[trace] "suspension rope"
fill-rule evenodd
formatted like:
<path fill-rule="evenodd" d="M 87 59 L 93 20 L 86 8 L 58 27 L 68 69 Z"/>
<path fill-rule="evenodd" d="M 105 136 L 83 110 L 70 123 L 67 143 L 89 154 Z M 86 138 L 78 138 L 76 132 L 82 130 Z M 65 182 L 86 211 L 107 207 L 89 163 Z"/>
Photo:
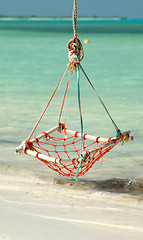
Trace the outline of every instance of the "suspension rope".
<path fill-rule="evenodd" d="M 110 119 L 114 127 L 117 132 L 117 138 L 121 133 L 121 131 L 120 130 L 113 119 L 107 108 L 99 95 L 95 89 L 87 75 L 84 70 L 82 66 L 81 67 L 81 63 L 79 66 L 83 73 L 85 77 L 94 91 L 102 105 Z"/>
<path fill-rule="evenodd" d="M 68 43 L 69 55 L 69 59 L 70 65 L 69 63 L 70 68 L 76 72 L 77 71 L 77 67 L 76 65 L 80 63 L 80 62 L 83 58 L 84 56 L 84 52 L 83 47 L 80 41 L 77 36 L 76 32 L 77 22 L 77 5 L 76 0 L 74 0 L 73 11 L 73 39 L 71 39 Z"/>
<path fill-rule="evenodd" d="M 67 113 L 68 103 L 69 89 L 69 84 L 68 86 L 66 98 L 65 111 L 64 124 L 66 124 L 66 119 Z M 70 75 L 73 73 L 69 72 Z M 70 77 L 70 76 L 69 75 L 69 77 Z M 70 80 L 69 79 L 69 81 L 70 81 Z"/>
<path fill-rule="evenodd" d="M 59 117 L 59 124 L 61 119 L 61 118 L 63 110 L 63 109 L 65 102 L 66 97 L 68 93 L 69 86 L 70 78 L 71 73 L 69 69 L 69 75 L 67 84 L 65 92 L 63 99 L 62 105 Z M 66 118 L 66 110 L 65 112 L 65 120 Z"/>
<path fill-rule="evenodd" d="M 63 75 L 55 90 L 50 99 L 43 112 L 35 125 L 27 139 L 27 141 L 29 141 L 33 135 L 41 120 L 44 115 L 52 100 L 58 89 L 64 78 L 64 76 L 65 76 L 68 69 L 68 68 L 67 66 L 66 70 Z"/>
<path fill-rule="evenodd" d="M 77 5 L 76 0 L 74 0 L 73 13 L 73 26 L 74 38 L 76 36 L 76 32 L 77 22 Z"/>
<path fill-rule="evenodd" d="M 79 63 L 77 66 L 77 76 L 78 92 L 78 104 L 79 108 L 80 120 L 81 136 L 81 160 L 76 173 L 75 178 L 77 182 L 78 180 L 78 174 L 83 163 L 83 161 L 85 158 L 86 154 L 85 153 L 83 157 L 83 153 L 84 149 L 83 134 L 83 119 L 82 114 L 81 103 L 80 88 L 80 74 Z"/>
<path fill-rule="evenodd" d="M 80 120 L 81 136 L 81 155 L 82 153 L 84 148 L 83 145 L 83 119 L 82 114 L 81 103 L 80 88 L 80 76 L 79 65 L 77 66 L 78 68 L 77 73 L 77 77 L 78 91 L 78 104 L 79 108 Z"/>

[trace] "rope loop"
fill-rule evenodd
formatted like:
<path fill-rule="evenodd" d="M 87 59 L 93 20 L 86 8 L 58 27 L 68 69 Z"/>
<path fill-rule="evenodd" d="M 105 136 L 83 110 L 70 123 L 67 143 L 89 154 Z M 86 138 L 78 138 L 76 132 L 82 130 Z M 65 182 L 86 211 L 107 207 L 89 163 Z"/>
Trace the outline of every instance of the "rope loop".
<path fill-rule="evenodd" d="M 27 147 L 29 149 L 33 149 L 33 143 L 30 141 L 26 141 Z"/>
<path fill-rule="evenodd" d="M 69 55 L 69 59 L 71 64 L 76 64 L 74 65 L 81 63 L 79 62 L 83 59 L 84 55 L 83 47 L 80 40 L 79 40 L 77 36 L 73 37 L 68 43 Z"/>

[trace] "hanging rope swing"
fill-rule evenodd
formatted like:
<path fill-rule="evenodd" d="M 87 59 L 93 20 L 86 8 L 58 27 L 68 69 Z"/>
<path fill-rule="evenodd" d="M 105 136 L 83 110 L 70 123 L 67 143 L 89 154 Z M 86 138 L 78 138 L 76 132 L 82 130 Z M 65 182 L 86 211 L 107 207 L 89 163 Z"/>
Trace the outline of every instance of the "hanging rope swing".
<path fill-rule="evenodd" d="M 74 34 L 72 39 L 68 42 L 69 56 L 69 63 L 65 72 L 62 78 L 58 84 L 47 105 L 37 122 L 27 139 L 27 140 L 22 142 L 16 149 L 16 153 L 24 153 L 28 155 L 33 156 L 38 159 L 44 163 L 50 168 L 55 171 L 60 175 L 70 178 L 74 178 L 77 180 L 79 176 L 83 175 L 92 167 L 95 162 L 99 161 L 102 157 L 119 143 L 124 142 L 132 141 L 134 137 L 130 136 L 130 131 L 122 133 L 116 124 L 111 115 L 107 109 L 104 103 L 95 89 L 80 63 L 84 56 L 83 46 L 78 38 L 76 33 L 77 17 L 77 7 L 76 0 L 74 0 L 73 13 L 73 30 Z M 83 122 L 81 106 L 80 89 L 80 72 L 82 73 L 89 84 L 95 93 L 112 123 L 115 129 L 116 133 L 115 137 L 104 138 L 97 136 L 88 135 L 83 132 Z M 65 116 L 65 121 L 63 124 L 61 121 L 64 105 L 66 109 L 67 107 L 68 94 L 69 88 L 70 78 L 74 71 L 77 75 L 78 97 L 78 104 L 80 120 L 80 126 L 81 132 L 71 130 L 67 129 L 65 124 L 66 120 L 66 113 Z M 68 79 L 64 94 L 61 108 L 60 113 L 58 119 L 58 124 L 47 131 L 42 132 L 39 136 L 33 137 L 34 133 L 55 95 L 65 76 L 68 71 Z"/>

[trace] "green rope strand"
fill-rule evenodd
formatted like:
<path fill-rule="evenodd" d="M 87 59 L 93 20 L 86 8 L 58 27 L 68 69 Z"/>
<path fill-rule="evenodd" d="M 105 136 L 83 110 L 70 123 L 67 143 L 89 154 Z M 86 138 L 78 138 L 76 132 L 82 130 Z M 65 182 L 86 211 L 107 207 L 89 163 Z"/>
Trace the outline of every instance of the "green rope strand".
<path fill-rule="evenodd" d="M 77 170 L 75 177 L 76 181 L 78 181 L 78 175 L 80 168 L 82 165 L 84 158 L 85 160 L 86 153 L 82 158 L 83 148 L 84 150 L 83 143 L 83 121 L 82 114 L 81 105 L 80 90 L 80 73 L 79 64 L 77 67 L 77 76 L 78 92 L 78 104 L 80 116 L 80 120 L 81 136 L 81 161 Z"/>
<path fill-rule="evenodd" d="M 85 160 L 86 155 L 85 153 L 84 157 L 81 158 L 81 161 L 78 167 L 75 177 L 76 181 L 78 181 L 78 175 L 80 168 L 82 165 L 84 160 Z"/>
<path fill-rule="evenodd" d="M 117 132 L 117 136 L 115 137 L 118 137 L 121 133 L 120 129 L 118 127 L 113 119 L 110 114 L 104 103 L 97 92 L 89 79 L 82 66 L 81 65 L 80 63 L 80 67 L 84 75 L 92 88 L 97 96 L 99 100 L 104 108 L 110 119 L 114 127 Z"/>
<path fill-rule="evenodd" d="M 85 156 L 82 156 L 83 152 L 83 123 L 81 107 L 80 92 L 80 69 L 81 69 L 84 75 L 88 81 L 90 85 L 96 94 L 99 100 L 104 108 L 110 119 L 117 133 L 116 137 L 118 137 L 121 133 L 121 131 L 116 124 L 109 112 L 104 103 L 95 89 L 85 72 L 81 65 L 79 64 L 77 67 L 78 71 L 77 69 L 77 74 L 78 90 L 78 101 L 80 117 L 81 129 L 81 161 L 77 170 L 75 177 L 76 181 L 78 181 L 78 174 L 81 166 L 82 166 L 84 159 L 85 161 L 86 154 L 83 155 Z"/>

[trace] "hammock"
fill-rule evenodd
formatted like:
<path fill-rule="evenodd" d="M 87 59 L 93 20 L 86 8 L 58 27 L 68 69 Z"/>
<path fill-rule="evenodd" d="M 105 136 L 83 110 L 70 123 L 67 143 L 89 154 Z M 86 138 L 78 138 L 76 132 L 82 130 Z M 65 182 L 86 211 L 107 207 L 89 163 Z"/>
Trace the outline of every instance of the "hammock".
<path fill-rule="evenodd" d="M 44 163 L 50 168 L 55 171 L 60 175 L 70 178 L 74 178 L 77 180 L 79 176 L 83 175 L 92 167 L 95 162 L 100 160 L 102 157 L 119 143 L 124 142 L 132 141 L 134 137 L 130 136 L 130 131 L 122 133 L 120 131 L 106 107 L 104 103 L 95 89 L 80 63 L 84 56 L 83 48 L 81 43 L 76 34 L 77 12 L 77 7 L 76 0 L 74 0 L 73 15 L 73 28 L 74 34 L 73 39 L 69 41 L 68 45 L 69 53 L 69 63 L 65 72 L 62 78 L 58 84 L 47 105 L 26 141 L 23 141 L 16 149 L 16 153 L 24 153 L 28 155 L 33 156 L 38 159 Z M 98 136 L 94 136 L 83 133 L 83 122 L 81 106 L 80 89 L 80 72 L 82 72 L 87 81 L 97 96 L 113 125 L 116 131 L 116 137 L 103 138 Z M 63 113 L 63 109 L 65 105 L 68 106 L 67 105 L 70 77 L 73 73 L 74 71 L 77 75 L 78 91 L 78 103 L 80 119 L 80 126 L 81 132 L 70 130 L 66 128 L 66 116 L 64 124 L 60 121 Z M 46 111 L 54 97 L 67 72 L 69 73 L 69 75 L 63 99 L 59 117 L 58 124 L 50 129 L 33 138 L 32 138 L 34 133 L 38 126 Z"/>

